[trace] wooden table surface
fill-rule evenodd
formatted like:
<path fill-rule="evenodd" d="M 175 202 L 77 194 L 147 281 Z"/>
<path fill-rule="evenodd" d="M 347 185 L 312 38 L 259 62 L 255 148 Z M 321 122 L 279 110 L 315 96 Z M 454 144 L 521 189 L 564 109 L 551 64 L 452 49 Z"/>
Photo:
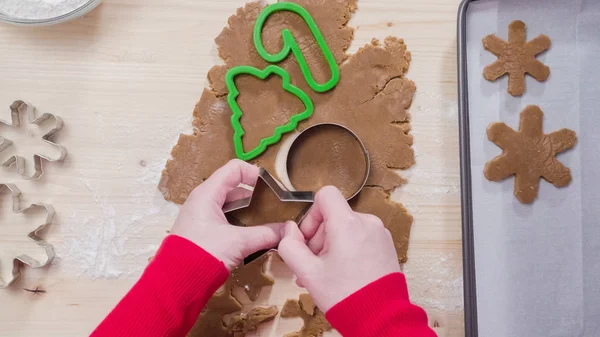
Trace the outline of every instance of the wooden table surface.
<path fill-rule="evenodd" d="M 137 279 L 176 216 L 178 206 L 165 202 L 156 188 L 161 171 L 179 134 L 191 131 L 191 112 L 206 83 L 206 72 L 219 61 L 213 41 L 242 0 L 107 0 L 84 18 L 58 26 L 29 28 L 0 25 L 0 120 L 9 118 L 9 105 L 18 98 L 33 103 L 42 112 L 52 112 L 64 118 L 65 128 L 56 140 L 69 149 L 69 155 L 63 164 L 45 164 L 45 174 L 39 181 L 24 181 L 11 169 L 0 168 L 0 182 L 15 182 L 23 192 L 23 203 L 42 202 L 53 204 L 57 212 L 56 220 L 45 236 L 56 247 L 57 257 L 51 268 L 43 270 L 26 269 L 21 280 L 8 290 L 0 290 L 0 336 L 81 336 L 89 334 Z M 359 0 L 359 9 L 350 24 L 357 28 L 351 53 L 375 37 L 382 38 L 392 35 L 404 38 L 414 58 L 408 76 L 417 83 L 418 90 L 411 110 L 417 165 L 403 174 L 410 182 L 393 193 L 393 198 L 405 204 L 415 219 L 411 238 L 408 263 L 404 266 L 412 299 L 427 310 L 431 323 L 440 337 L 463 336 L 463 312 L 456 69 L 456 14 L 459 0 Z M 269 272 L 278 280 L 272 289 L 264 289 L 257 303 L 282 305 L 285 300 L 303 292 L 294 285 L 294 277 L 283 263 L 274 261 Z M 53 151 L 39 144 L 42 130 L 25 124 L 17 131 L 0 126 L 0 132 L 11 132 L 18 153 L 29 157 L 35 151 Z M 0 197 L 0 252 L 30 245 L 11 228 L 7 234 L 1 223 L 10 216 L 10 201 L 4 192 Z M 257 335 L 278 337 L 299 327 L 300 321 L 293 319 L 277 319 L 274 324 L 264 326 Z M 22 289 L 45 289 L 46 294 L 33 294 Z M 6 275 L 7 264 L 2 262 L 2 275 Z"/>

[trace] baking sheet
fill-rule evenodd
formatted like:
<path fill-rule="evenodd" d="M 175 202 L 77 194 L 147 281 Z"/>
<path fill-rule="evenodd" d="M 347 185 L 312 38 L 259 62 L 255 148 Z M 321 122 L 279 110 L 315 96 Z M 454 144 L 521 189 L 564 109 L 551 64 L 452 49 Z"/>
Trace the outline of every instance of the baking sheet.
<path fill-rule="evenodd" d="M 480 0 L 469 3 L 466 19 L 467 66 L 474 251 L 477 298 L 478 333 L 483 337 L 551 337 L 600 337 L 600 192 L 600 64 L 600 0 Z M 562 128 L 569 128 L 577 132 L 580 141 L 575 148 L 558 156 L 559 160 L 572 169 L 573 182 L 567 187 L 558 189 L 543 180 L 540 185 L 539 198 L 531 205 L 522 205 L 513 195 L 513 177 L 499 183 L 487 181 L 483 174 L 484 163 L 501 153 L 500 149 L 487 140 L 486 129 L 491 122 L 502 121 L 514 128 L 518 128 L 519 113 L 528 104 L 539 105 L 544 112 L 544 129 L 546 133 Z M 482 77 L 483 68 L 497 59 L 483 48 L 481 39 L 492 32 L 507 40 L 508 24 L 514 20 L 523 20 L 528 26 L 528 40 L 544 33 L 552 38 L 552 48 L 538 59 L 551 67 L 552 74 L 547 82 L 540 83 L 528 76 L 526 80 L 527 90 L 522 98 L 514 98 L 507 93 L 507 77 L 492 83 Z"/>

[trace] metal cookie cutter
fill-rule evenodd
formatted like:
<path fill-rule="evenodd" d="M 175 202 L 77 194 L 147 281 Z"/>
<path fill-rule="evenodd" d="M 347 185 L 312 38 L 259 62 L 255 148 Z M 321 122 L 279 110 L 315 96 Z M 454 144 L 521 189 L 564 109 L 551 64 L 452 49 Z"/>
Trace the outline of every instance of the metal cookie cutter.
<path fill-rule="evenodd" d="M 338 128 L 354 138 L 362 151 L 365 163 L 364 172 L 360 182 L 355 190 L 346 197 L 348 201 L 354 198 L 365 186 L 369 177 L 370 171 L 370 159 L 368 151 L 365 145 L 356 133 L 355 133 L 350 129 L 340 124 L 334 123 L 319 123 L 305 129 L 301 132 L 291 136 L 285 143 L 289 142 L 289 147 L 288 147 L 282 151 L 285 151 L 281 157 L 285 164 L 278 167 L 283 167 L 285 169 L 277 172 L 282 181 L 283 185 L 292 191 L 296 190 L 289 176 L 288 172 L 292 164 L 289 159 L 290 155 L 306 137 L 308 137 L 311 132 L 316 132 L 330 128 Z"/>
<path fill-rule="evenodd" d="M 12 274 L 12 278 L 6 281 L 0 277 L 0 289 L 6 288 L 16 281 L 20 276 L 20 269 L 25 265 L 35 269 L 45 267 L 53 261 L 55 254 L 53 246 L 42 239 L 38 234 L 39 232 L 43 230 L 52 223 L 55 214 L 55 210 L 51 205 L 45 204 L 33 204 L 26 208 L 22 209 L 20 207 L 20 198 L 21 192 L 14 184 L 0 184 L 0 192 L 4 188 L 6 188 L 12 196 L 12 209 L 14 214 L 25 213 L 35 208 L 43 208 L 46 213 L 46 217 L 44 223 L 40 225 L 33 231 L 28 234 L 29 239 L 44 249 L 47 257 L 46 262 L 41 262 L 28 255 L 23 254 L 15 257 L 13 261 Z"/>
<path fill-rule="evenodd" d="M 290 151 L 293 151 L 295 145 L 301 142 L 308 132 L 332 127 L 341 129 L 351 135 L 358 143 L 364 155 L 365 161 L 365 171 L 358 188 L 346 199 L 349 200 L 355 197 L 364 187 L 367 181 L 370 171 L 370 160 L 368 152 L 365 145 L 353 131 L 343 125 L 331 123 L 324 123 L 314 125 L 291 137 L 286 143 L 290 144 L 289 148 L 284 149 L 285 171 L 279 174 L 286 183 L 280 184 L 270 173 L 263 168 L 260 168 L 259 177 L 273 192 L 281 202 L 297 202 L 310 204 L 296 217 L 296 222 L 300 224 L 308 212 L 314 201 L 314 197 L 315 193 L 311 191 L 296 191 L 290 181 L 287 172 L 290 164 L 288 160 Z M 223 208 L 224 214 L 250 206 L 252 200 L 252 196 L 246 198 L 226 203 Z M 278 250 L 275 248 L 264 250 L 251 255 L 244 260 L 244 264 L 250 263 L 268 252 Z M 233 225 L 241 225 L 235 223 Z"/>
<path fill-rule="evenodd" d="M 45 113 L 38 117 L 35 116 L 36 110 L 34 106 L 22 101 L 16 101 L 10 106 L 11 112 L 11 123 L 0 119 L 0 123 L 10 127 L 18 128 L 21 123 L 20 115 L 23 114 L 27 115 L 29 124 L 41 125 L 51 119 L 55 119 L 55 127 L 41 137 L 43 141 L 59 149 L 60 153 L 59 157 L 54 159 L 48 157 L 40 154 L 33 154 L 35 172 L 29 177 L 26 176 L 25 158 L 16 155 L 11 157 L 0 166 L 9 167 L 15 165 L 17 173 L 23 178 L 27 180 L 36 179 L 43 175 L 42 159 L 51 162 L 61 162 L 66 158 L 67 154 L 66 148 L 49 140 L 56 135 L 64 126 L 63 120 L 59 117 L 50 113 Z M 5 139 L 0 136 L 0 153 L 12 145 L 12 141 Z"/>
<path fill-rule="evenodd" d="M 281 187 L 274 177 L 264 168 L 260 168 L 259 177 L 273 192 L 281 202 L 291 202 L 312 203 L 314 200 L 314 192 L 306 192 L 290 191 Z M 252 196 L 227 203 L 223 206 L 223 212 L 226 213 L 232 212 L 250 206 L 252 200 Z"/>
<path fill-rule="evenodd" d="M 272 175 L 265 168 L 260 168 L 257 184 L 261 181 L 265 183 L 269 188 L 277 197 L 281 202 L 291 202 L 312 204 L 314 200 L 314 192 L 290 191 L 282 187 Z M 249 197 L 226 203 L 223 208 L 223 212 L 226 214 L 237 210 L 245 208 L 251 205 L 253 194 Z M 276 248 L 259 251 L 245 258 L 244 263 L 245 265 L 250 263 L 271 251 L 276 251 Z M 300 218 L 304 216 L 308 210 L 310 206 L 307 206 L 298 217 Z M 232 220 L 231 224 L 239 226 L 243 226 L 244 225 Z"/>

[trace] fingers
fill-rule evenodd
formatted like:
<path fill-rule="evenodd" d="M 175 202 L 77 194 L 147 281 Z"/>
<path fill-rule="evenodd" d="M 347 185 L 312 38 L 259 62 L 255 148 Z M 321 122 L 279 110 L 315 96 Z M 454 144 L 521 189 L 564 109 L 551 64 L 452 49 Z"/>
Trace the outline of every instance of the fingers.
<path fill-rule="evenodd" d="M 230 161 L 224 166 L 213 173 L 199 188 L 201 190 L 202 198 L 206 198 L 206 200 L 211 200 L 221 206 L 225 203 L 228 193 L 236 188 L 241 184 L 251 185 L 253 186 L 256 182 L 259 172 L 259 168 L 238 159 L 235 159 Z"/>
<path fill-rule="evenodd" d="M 326 220 L 342 213 L 353 212 L 348 203 L 340 191 L 340 190 L 333 186 L 325 186 L 319 191 L 315 197 L 315 203 L 319 205 L 322 212 L 325 220 Z"/>
<path fill-rule="evenodd" d="M 344 219 L 352 212 L 352 210 L 344 197 L 336 187 L 330 186 L 325 186 L 315 195 L 315 201 L 301 225 L 302 232 L 307 240 L 313 237 L 322 223 L 329 221 L 338 224 L 335 220 Z"/>
<path fill-rule="evenodd" d="M 326 226 L 320 226 L 319 228 L 313 237 L 308 241 L 307 245 L 312 252 L 316 255 L 319 255 L 323 249 L 325 244 L 326 235 L 325 230 Z"/>
<path fill-rule="evenodd" d="M 244 239 L 244 244 L 241 252 L 243 256 L 248 256 L 258 251 L 276 247 L 281 240 L 283 231 L 287 224 L 288 223 L 273 223 L 259 226 L 247 227 L 235 227 L 241 232 Z M 297 227 L 297 225 L 293 222 L 289 222 L 292 226 Z"/>
<path fill-rule="evenodd" d="M 318 204 L 314 203 L 300 225 L 300 229 L 305 238 L 310 240 L 315 234 L 318 230 L 324 220 L 323 215 Z"/>
<path fill-rule="evenodd" d="M 246 198 L 251 197 L 253 192 L 252 190 L 241 186 L 234 189 L 227 194 L 226 199 L 226 203 Z"/>
<path fill-rule="evenodd" d="M 383 226 L 383 224 L 382 220 L 378 217 L 372 214 L 355 212 L 355 215 L 362 220 L 363 223 L 370 225 L 376 225 Z"/>
<path fill-rule="evenodd" d="M 283 232 L 283 237 L 278 248 L 278 253 L 285 262 L 297 276 L 299 279 L 308 274 L 310 269 L 314 268 L 315 264 L 319 262 L 319 259 L 310 250 L 306 244 L 303 235 L 295 223 L 291 222 L 287 222 Z"/>

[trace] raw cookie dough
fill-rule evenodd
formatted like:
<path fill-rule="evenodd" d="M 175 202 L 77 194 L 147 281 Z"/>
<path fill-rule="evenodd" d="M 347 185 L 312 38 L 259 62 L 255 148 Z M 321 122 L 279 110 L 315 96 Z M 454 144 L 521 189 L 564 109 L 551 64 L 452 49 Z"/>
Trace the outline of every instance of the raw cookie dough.
<path fill-rule="evenodd" d="M 261 291 L 264 286 L 269 286 L 274 284 L 274 280 L 264 273 L 265 265 L 269 258 L 270 254 L 266 254 L 246 265 L 240 266 L 233 270 L 230 276 L 230 282 L 235 286 L 242 287 L 252 302 L 256 301 Z"/>
<path fill-rule="evenodd" d="M 296 190 L 317 192 L 322 186 L 331 185 L 338 187 L 344 196 L 348 198 L 355 194 L 361 186 L 367 172 L 367 161 L 359 141 L 352 135 L 342 128 L 332 125 L 326 125 L 307 130 L 298 137 L 289 151 L 287 162 L 287 170 L 290 181 Z"/>
<path fill-rule="evenodd" d="M 574 131 L 567 129 L 562 129 L 545 135 L 542 128 L 543 120 L 543 111 L 537 106 L 529 105 L 521 112 L 519 131 L 515 131 L 503 123 L 492 123 L 487 130 L 488 139 L 504 150 L 501 154 L 486 164 L 484 170 L 485 177 L 492 181 L 499 181 L 515 174 L 514 193 L 520 202 L 528 204 L 533 202 L 538 193 L 540 176 L 557 187 L 567 186 L 571 180 L 571 171 L 555 158 L 557 154 L 573 147 L 576 143 L 577 137 Z"/>
<path fill-rule="evenodd" d="M 310 95 L 315 105 L 315 114 L 308 120 L 300 124 L 300 128 L 324 122 L 339 123 L 353 130 L 367 146 L 372 163 L 367 186 L 379 187 L 381 191 L 367 198 L 358 198 L 353 205 L 365 212 L 372 212 L 371 205 L 376 204 L 376 197 L 382 205 L 379 216 L 383 218 L 387 227 L 404 234 L 396 237 L 399 256 L 405 259 L 408 236 L 412 219 L 400 205 L 388 201 L 389 191 L 403 183 L 404 179 L 398 175 L 396 169 L 406 169 L 414 164 L 408 109 L 411 104 L 416 88 L 414 83 L 405 77 L 411 58 L 402 39 L 388 37 L 381 45 L 377 40 L 352 55 L 345 54 L 352 40 L 353 29 L 346 25 L 356 9 L 356 0 L 325 1 L 319 0 L 300 0 L 296 2 L 308 10 L 316 21 L 340 67 L 340 82 L 336 88 L 326 93 L 316 93 L 309 89 L 294 59 L 290 57 L 278 64 L 292 74 L 292 83 Z M 229 120 L 231 113 L 226 101 L 227 90 L 224 81 L 224 75 L 229 68 L 239 65 L 251 65 L 262 69 L 267 65 L 254 49 L 252 34 L 254 22 L 263 5 L 250 2 L 229 19 L 229 24 L 216 39 L 220 55 L 226 64 L 213 67 L 209 73 L 210 89 L 205 89 L 194 111 L 194 134 L 181 136 L 163 173 L 159 187 L 166 199 L 182 204 L 191 191 L 218 168 L 234 157 L 232 128 Z M 282 91 L 279 78 L 258 83 L 250 77 L 241 77 L 235 81 L 240 93 L 239 99 L 245 115 L 241 122 L 245 131 L 244 146 L 253 147 L 277 126 L 286 123 L 289 117 L 303 108 L 301 102 Z M 317 81 L 321 83 L 330 77 L 329 69 L 304 22 L 293 13 L 276 13 L 268 19 L 263 32 L 263 41 L 268 51 L 272 53 L 281 49 L 281 30 L 288 27 L 296 38 Z M 269 222 L 275 212 L 259 209 L 259 213 L 235 215 L 244 225 Z M 253 162 L 273 173 L 279 145 L 273 145 Z M 260 92 L 261 102 L 252 99 Z M 272 207 L 271 203 L 262 203 L 263 207 Z"/>
<path fill-rule="evenodd" d="M 549 37 L 545 35 L 541 35 L 526 43 L 526 26 L 524 22 L 520 21 L 513 21 L 509 26 L 509 41 L 507 42 L 492 34 L 487 36 L 483 40 L 483 47 L 498 57 L 498 60 L 484 69 L 484 77 L 489 81 L 494 81 L 508 73 L 509 79 L 508 92 L 513 96 L 521 96 L 525 91 L 525 73 L 529 74 L 538 81 L 546 81 L 550 74 L 550 68 L 546 66 L 535 58 L 537 55 L 549 49 L 551 45 L 551 41 Z"/>
<path fill-rule="evenodd" d="M 305 208 L 310 207 L 310 203 L 301 203 L 281 202 L 277 196 L 262 179 L 258 179 L 257 183 L 254 189 L 251 202 L 249 206 L 232 212 L 227 215 L 230 219 L 230 223 L 234 223 L 249 226 L 261 225 L 268 223 L 284 222 L 290 220 L 295 221 Z"/>
<path fill-rule="evenodd" d="M 278 313 L 278 308 L 275 306 L 265 308 L 259 307 L 254 308 L 247 313 L 238 314 L 232 317 L 229 326 L 229 332 L 232 337 L 244 337 L 248 333 L 255 332 L 260 324 L 273 320 Z"/>
<path fill-rule="evenodd" d="M 331 325 L 326 321 L 325 315 L 314 303 L 312 297 L 308 294 L 301 294 L 298 300 L 287 300 L 281 312 L 281 318 L 287 318 L 300 317 L 304 322 L 304 324 L 300 331 L 284 335 L 284 337 L 319 337 L 323 336 L 323 332 L 332 330 Z"/>
<path fill-rule="evenodd" d="M 356 0 L 323 1 L 319 0 L 298 0 L 297 2 L 308 10 L 316 21 L 340 67 L 340 83 L 332 91 L 320 94 L 309 89 L 292 55 L 279 64 L 292 75 L 292 83 L 309 94 L 315 105 L 315 115 L 299 125 L 299 129 L 323 122 L 341 124 L 353 130 L 365 144 L 370 154 L 371 164 L 368 186 L 352 203 L 353 209 L 377 214 L 393 234 L 400 261 L 405 261 L 412 218 L 401 205 L 389 200 L 389 191 L 405 182 L 395 169 L 407 169 L 415 163 L 408 111 L 416 89 L 415 84 L 405 77 L 411 58 L 403 40 L 389 36 L 383 43 L 374 40 L 352 55 L 345 53 L 352 41 L 354 30 L 346 25 L 356 9 Z M 231 112 L 226 101 L 227 90 L 224 81 L 225 74 L 232 66 L 249 65 L 262 69 L 267 65 L 254 49 L 252 34 L 254 23 L 263 5 L 255 2 L 247 4 L 229 19 L 228 25 L 216 39 L 220 56 L 226 64 L 214 66 L 209 73 L 210 88 L 204 90 L 193 112 L 193 135 L 181 135 L 162 174 L 159 188 L 167 200 L 182 204 L 193 189 L 210 176 L 213 172 L 235 156 L 233 148 L 233 132 L 230 122 Z M 246 133 L 243 141 L 246 148 L 254 148 L 260 139 L 270 134 L 275 127 L 286 123 L 290 116 L 303 110 L 302 102 L 282 90 L 281 79 L 274 77 L 261 82 L 250 76 L 241 76 L 235 80 L 240 93 L 238 101 L 245 114 L 241 122 Z M 266 49 L 272 53 L 281 50 L 281 29 L 286 28 L 291 30 L 299 44 L 317 81 L 321 84 L 330 77 L 329 69 L 304 22 L 292 13 L 276 13 L 268 19 L 262 34 Z M 237 221 L 247 225 L 259 224 L 295 217 L 301 210 L 299 205 L 271 203 L 269 197 L 275 197 L 268 191 L 264 190 L 254 194 L 255 200 L 263 200 L 233 214 Z M 196 336 L 224 336 L 223 316 L 205 311 L 192 331 L 197 331 Z M 280 144 L 271 147 L 253 162 L 275 174 L 275 160 Z M 330 328 L 321 312 L 313 308 L 315 312 L 307 318 L 318 314 L 317 326 Z"/>
<path fill-rule="evenodd" d="M 231 336 L 228 328 L 224 322 L 224 316 L 242 310 L 243 307 L 237 299 L 232 295 L 233 283 L 228 280 L 225 284 L 222 290 L 214 294 L 208 302 L 198 318 L 196 322 L 186 337 L 203 337 L 207 336 L 216 337 L 227 337 Z"/>
<path fill-rule="evenodd" d="M 258 325 L 273 318 L 277 313 L 276 307 L 273 314 L 273 308 L 254 308 L 247 314 L 240 314 L 233 316 L 229 324 L 224 323 L 224 319 L 226 315 L 242 310 L 243 306 L 232 293 L 234 287 L 238 286 L 243 288 L 251 301 L 255 301 L 264 286 L 273 284 L 274 280 L 264 273 L 264 264 L 268 261 L 269 255 L 267 254 L 247 265 L 238 267 L 233 271 L 222 289 L 213 295 L 201 313 L 187 337 L 203 337 L 207 336 L 216 337 L 244 337 L 245 333 L 255 331 Z"/>

